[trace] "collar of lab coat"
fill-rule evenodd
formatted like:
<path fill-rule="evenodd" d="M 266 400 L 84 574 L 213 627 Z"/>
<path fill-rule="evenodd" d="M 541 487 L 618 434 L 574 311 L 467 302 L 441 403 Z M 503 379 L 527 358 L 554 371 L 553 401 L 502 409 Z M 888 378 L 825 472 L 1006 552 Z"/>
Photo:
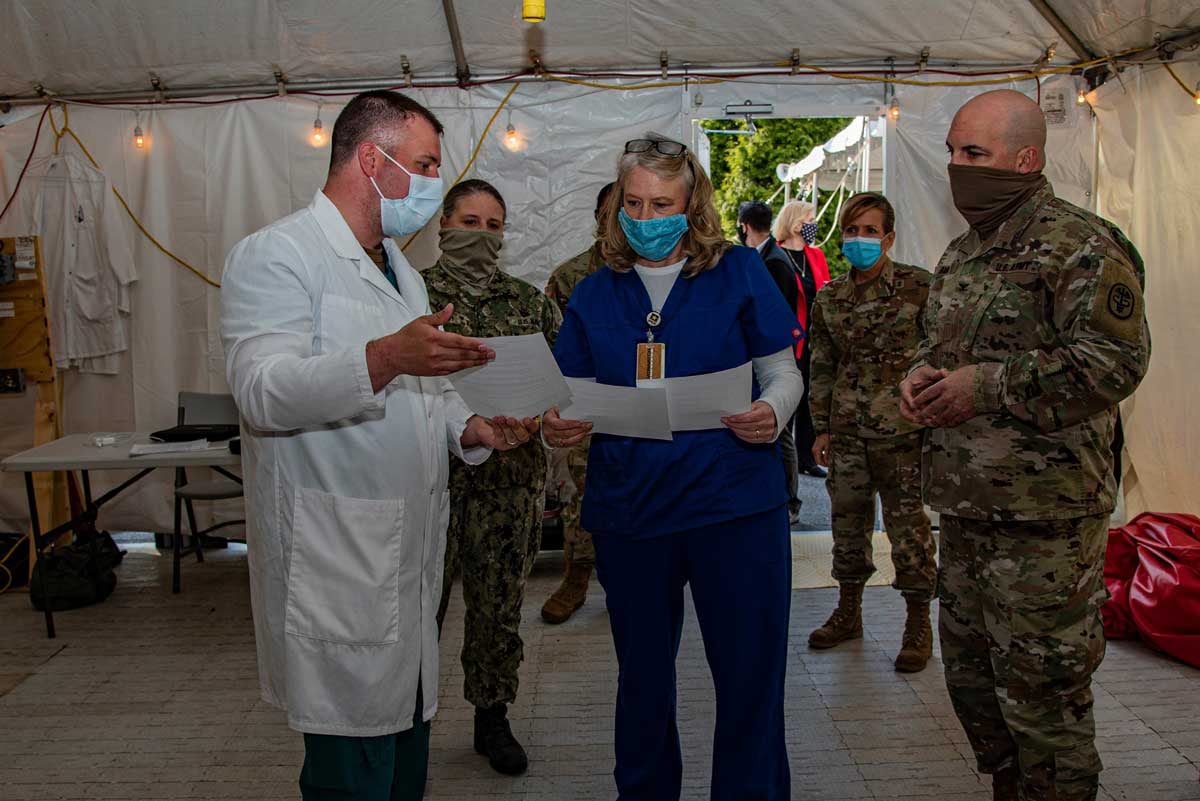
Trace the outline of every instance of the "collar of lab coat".
<path fill-rule="evenodd" d="M 322 191 L 318 190 L 311 205 L 310 209 L 334 251 L 338 257 L 354 262 L 361 278 L 371 284 L 386 297 L 409 308 L 415 314 L 421 314 L 420 303 L 406 304 L 404 298 L 411 281 L 410 273 L 415 273 L 399 249 L 385 237 L 384 242 L 390 265 L 398 280 L 400 291 L 394 288 L 364 250 L 338 208 Z"/>

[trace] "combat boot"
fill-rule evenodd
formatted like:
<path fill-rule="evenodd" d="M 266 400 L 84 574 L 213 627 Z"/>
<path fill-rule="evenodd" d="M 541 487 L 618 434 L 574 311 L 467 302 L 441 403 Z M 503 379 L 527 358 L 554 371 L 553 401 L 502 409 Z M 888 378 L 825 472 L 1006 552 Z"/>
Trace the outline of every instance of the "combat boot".
<path fill-rule="evenodd" d="M 902 639 L 902 647 L 895 660 L 895 670 L 907 673 L 919 672 L 925 668 L 932 654 L 933 636 L 930 621 L 930 607 L 928 602 L 907 598 L 907 617 Z"/>
<path fill-rule="evenodd" d="M 1014 763 L 999 770 L 992 774 L 993 801 L 1019 801 L 1019 786 L 1020 782 L 1019 769 Z"/>
<path fill-rule="evenodd" d="M 528 766 L 528 759 L 525 751 L 512 733 L 511 728 L 506 716 L 508 708 L 503 704 L 488 708 L 476 707 L 474 721 L 474 748 L 476 753 L 486 756 L 491 767 L 498 772 L 507 775 L 518 775 L 525 772 Z"/>
<path fill-rule="evenodd" d="M 562 583 L 546 602 L 541 611 L 542 619 L 548 624 L 561 624 L 567 620 L 584 604 L 592 569 L 590 565 L 582 565 L 568 560 Z"/>
<path fill-rule="evenodd" d="M 847 640 L 861 638 L 863 633 L 861 606 L 864 584 L 841 584 L 838 605 L 825 624 L 811 633 L 809 639 L 810 648 L 824 649 L 831 648 Z"/>

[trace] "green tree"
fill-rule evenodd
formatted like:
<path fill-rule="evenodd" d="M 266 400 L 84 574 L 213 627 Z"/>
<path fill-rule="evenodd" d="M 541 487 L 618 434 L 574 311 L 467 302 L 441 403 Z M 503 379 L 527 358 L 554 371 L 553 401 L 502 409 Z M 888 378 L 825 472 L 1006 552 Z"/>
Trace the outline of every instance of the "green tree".
<path fill-rule="evenodd" d="M 715 187 L 715 205 L 721 217 L 724 231 L 731 238 L 736 238 L 736 222 L 738 205 L 747 200 L 768 200 L 780 187 L 776 172 L 776 165 L 800 160 L 847 125 L 851 120 L 842 118 L 821 118 L 817 119 L 771 119 L 755 121 L 757 132 L 752 135 L 709 134 L 711 177 Z M 849 268 L 840 252 L 838 238 L 834 235 L 824 248 L 833 275 L 844 273 Z M 743 120 L 707 120 L 700 123 L 705 130 L 726 129 L 743 130 L 748 128 Z M 825 237 L 833 223 L 831 208 L 819 225 L 818 242 Z M 783 205 L 784 192 L 779 192 L 769 203 L 776 214 Z M 821 191 L 818 200 L 823 204 L 828 198 L 830 193 Z"/>

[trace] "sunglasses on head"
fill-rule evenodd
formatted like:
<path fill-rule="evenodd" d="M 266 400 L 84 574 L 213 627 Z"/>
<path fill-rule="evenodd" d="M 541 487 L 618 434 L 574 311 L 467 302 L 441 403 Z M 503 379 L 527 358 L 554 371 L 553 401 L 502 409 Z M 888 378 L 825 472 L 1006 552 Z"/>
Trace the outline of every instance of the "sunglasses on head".
<path fill-rule="evenodd" d="M 643 153 L 653 150 L 662 155 L 670 157 L 677 157 L 683 155 L 687 148 L 682 143 L 666 140 L 635 139 L 625 142 L 624 153 Z"/>

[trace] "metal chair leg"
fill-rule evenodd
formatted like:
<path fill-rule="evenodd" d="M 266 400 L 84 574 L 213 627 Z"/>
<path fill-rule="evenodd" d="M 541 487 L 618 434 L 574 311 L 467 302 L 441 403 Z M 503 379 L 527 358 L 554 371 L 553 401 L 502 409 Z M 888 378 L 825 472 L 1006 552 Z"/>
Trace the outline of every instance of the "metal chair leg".
<path fill-rule="evenodd" d="M 172 545 L 173 549 L 172 584 L 172 591 L 174 595 L 180 593 L 181 576 L 182 538 L 181 523 L 182 503 L 180 498 L 176 496 L 174 504 L 174 524 Z"/>
<path fill-rule="evenodd" d="M 189 498 L 184 501 L 191 533 L 193 540 L 193 549 L 198 563 L 204 563 L 203 545 L 202 538 L 197 524 L 192 500 Z"/>

